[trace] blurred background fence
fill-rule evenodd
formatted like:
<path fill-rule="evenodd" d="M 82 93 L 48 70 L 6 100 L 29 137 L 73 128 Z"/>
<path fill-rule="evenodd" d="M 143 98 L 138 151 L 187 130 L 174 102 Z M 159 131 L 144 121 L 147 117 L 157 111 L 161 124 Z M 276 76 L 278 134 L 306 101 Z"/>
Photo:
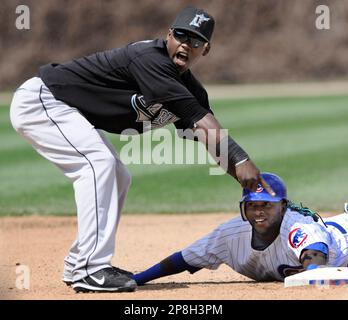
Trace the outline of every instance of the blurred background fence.
<path fill-rule="evenodd" d="M 189 1 L 157 0 L 31 0 L 1 0 L 0 8 L 0 90 L 12 89 L 36 73 L 39 66 L 51 62 L 61 62 L 92 53 L 120 46 L 132 41 L 161 37 L 165 37 L 168 28 L 178 12 L 187 5 L 194 5 L 205 9 L 216 18 L 216 27 L 210 55 L 202 60 L 194 67 L 194 71 L 203 82 L 249 83 L 310 80 L 348 79 L 348 0 L 193 0 Z M 20 4 L 29 6 L 30 12 L 30 30 L 18 30 L 14 24 L 18 15 L 15 11 Z M 330 8 L 330 30 L 317 30 L 315 23 L 317 16 L 316 7 L 323 4 Z"/>

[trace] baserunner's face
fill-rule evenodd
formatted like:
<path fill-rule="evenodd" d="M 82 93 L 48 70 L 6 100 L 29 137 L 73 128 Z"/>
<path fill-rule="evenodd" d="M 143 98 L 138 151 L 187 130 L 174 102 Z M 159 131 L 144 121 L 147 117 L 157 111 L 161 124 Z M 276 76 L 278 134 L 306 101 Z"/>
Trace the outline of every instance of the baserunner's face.
<path fill-rule="evenodd" d="M 256 232 L 264 236 L 270 235 L 276 232 L 278 232 L 282 221 L 285 210 L 285 203 L 281 202 L 255 201 L 245 202 L 245 213 L 248 220 Z"/>
<path fill-rule="evenodd" d="M 189 69 L 198 59 L 200 57 L 208 52 L 207 47 L 208 43 L 199 47 L 195 48 L 192 45 L 189 41 L 181 42 L 174 37 L 174 30 L 170 29 L 167 35 L 167 48 L 169 56 L 172 60 L 176 66 L 180 73 L 182 73 Z M 188 34 L 194 36 L 194 35 L 188 32 Z"/>

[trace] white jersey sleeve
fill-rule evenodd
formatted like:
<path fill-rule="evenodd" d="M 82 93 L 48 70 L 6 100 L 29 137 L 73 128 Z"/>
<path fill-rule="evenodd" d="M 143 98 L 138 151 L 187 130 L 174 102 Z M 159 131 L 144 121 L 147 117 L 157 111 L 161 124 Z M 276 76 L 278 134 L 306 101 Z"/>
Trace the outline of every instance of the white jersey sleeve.
<path fill-rule="evenodd" d="M 231 221 L 223 224 L 218 227 L 213 231 L 195 242 L 189 246 L 182 250 L 182 254 L 185 261 L 192 266 L 203 268 L 212 269 L 216 269 L 228 259 L 229 251 L 228 245 L 231 234 L 228 232 Z"/>
<path fill-rule="evenodd" d="M 313 222 L 309 223 L 301 222 L 295 222 L 291 227 L 288 236 L 288 247 L 294 252 L 298 259 L 300 258 L 301 254 L 304 249 L 311 249 L 321 251 L 327 254 L 331 241 L 330 235 L 326 228 L 320 224 Z"/>

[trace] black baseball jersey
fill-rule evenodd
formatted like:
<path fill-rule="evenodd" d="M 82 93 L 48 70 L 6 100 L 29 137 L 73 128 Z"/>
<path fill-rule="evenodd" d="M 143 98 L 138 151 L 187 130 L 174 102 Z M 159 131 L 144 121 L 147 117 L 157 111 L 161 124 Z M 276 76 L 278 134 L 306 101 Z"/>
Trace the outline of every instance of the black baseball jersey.
<path fill-rule="evenodd" d="M 77 109 L 97 128 L 114 133 L 122 133 L 126 129 L 134 129 L 141 133 L 143 132 L 143 123 L 151 124 L 151 128 L 161 127 L 169 123 L 175 123 L 176 127 L 184 129 L 193 127 L 194 123 L 198 121 L 211 111 L 209 105 L 207 92 L 189 70 L 180 75 L 175 65 L 168 55 L 166 43 L 163 39 L 136 42 L 123 47 L 101 52 L 62 64 L 50 64 L 40 67 L 39 75 L 56 99 L 60 100 Z"/>

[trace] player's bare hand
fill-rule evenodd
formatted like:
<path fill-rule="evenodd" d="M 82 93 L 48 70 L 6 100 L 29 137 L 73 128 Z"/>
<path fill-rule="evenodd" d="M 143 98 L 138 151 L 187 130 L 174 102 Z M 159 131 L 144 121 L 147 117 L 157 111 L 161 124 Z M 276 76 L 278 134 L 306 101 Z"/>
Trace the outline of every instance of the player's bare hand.
<path fill-rule="evenodd" d="M 269 185 L 262 177 L 263 176 L 260 176 L 261 184 L 264 189 L 266 189 L 266 190 L 273 198 L 276 195 L 272 188 Z"/>
<path fill-rule="evenodd" d="M 257 185 L 260 181 L 260 172 L 259 170 L 254 164 L 251 160 L 248 160 L 244 162 L 240 164 L 239 164 L 235 167 L 236 177 L 239 182 L 243 188 L 246 188 L 253 191 L 256 191 L 257 187 Z"/>
<path fill-rule="evenodd" d="M 273 190 L 271 188 L 261 176 L 259 169 L 257 168 L 253 162 L 250 159 L 240 164 L 235 167 L 237 180 L 238 180 L 243 188 L 246 188 L 255 192 L 258 186 L 259 185 L 260 185 L 267 190 L 270 195 L 274 196 L 275 194 Z"/>

